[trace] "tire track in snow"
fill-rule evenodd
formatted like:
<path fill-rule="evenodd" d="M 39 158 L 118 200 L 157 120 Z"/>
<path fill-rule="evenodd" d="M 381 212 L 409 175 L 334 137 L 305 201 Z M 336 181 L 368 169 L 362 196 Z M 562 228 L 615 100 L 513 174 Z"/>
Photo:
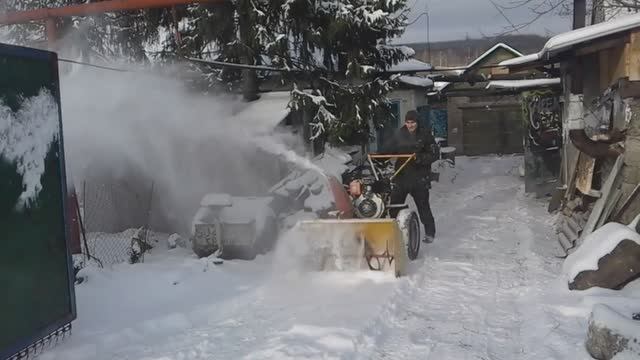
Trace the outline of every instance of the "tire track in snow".
<path fill-rule="evenodd" d="M 357 358 L 430 359 L 521 359 L 525 350 L 522 339 L 523 316 L 519 299 L 527 293 L 522 290 L 529 283 L 526 257 L 532 255 L 528 249 L 533 233 L 527 226 L 529 217 L 527 199 L 523 199 L 520 179 L 509 177 L 495 177 L 473 183 L 467 188 L 434 199 L 440 235 L 432 246 L 428 246 L 429 252 L 422 267 L 409 283 L 417 288 L 405 292 L 400 288 L 394 304 L 390 304 L 374 323 L 383 328 L 374 333 L 368 327 L 360 337 Z M 438 215 L 438 207 L 449 210 Z"/>

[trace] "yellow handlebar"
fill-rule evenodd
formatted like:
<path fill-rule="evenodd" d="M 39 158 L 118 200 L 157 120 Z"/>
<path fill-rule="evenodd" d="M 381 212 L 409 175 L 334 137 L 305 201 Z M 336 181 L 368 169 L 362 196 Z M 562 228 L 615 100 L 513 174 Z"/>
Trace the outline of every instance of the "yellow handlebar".
<path fill-rule="evenodd" d="M 374 159 L 381 159 L 402 158 L 407 158 L 404 162 L 398 169 L 389 179 L 392 180 L 406 167 L 411 160 L 415 158 L 416 154 L 415 153 L 411 154 L 368 154 L 368 158 L 374 172 L 374 175 L 378 181 L 379 178 L 371 160 Z"/>
<path fill-rule="evenodd" d="M 387 159 L 396 158 L 410 158 L 415 157 L 415 153 L 411 153 L 413 154 L 369 154 L 368 156 L 371 158 Z"/>

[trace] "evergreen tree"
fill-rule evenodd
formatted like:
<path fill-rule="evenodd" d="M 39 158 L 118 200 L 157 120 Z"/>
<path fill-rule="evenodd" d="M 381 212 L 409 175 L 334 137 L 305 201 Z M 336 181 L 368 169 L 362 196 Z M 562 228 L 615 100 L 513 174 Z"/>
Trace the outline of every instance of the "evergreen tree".
<path fill-rule="evenodd" d="M 59 27 L 74 44 L 84 44 L 83 54 L 138 61 L 172 62 L 187 57 L 218 60 L 232 63 L 261 64 L 292 70 L 283 74 L 282 81 L 293 84 L 291 107 L 295 109 L 305 109 L 313 113 L 312 128 L 313 137 L 326 137 L 333 142 L 361 143 L 366 141 L 371 131 L 370 125 L 380 126 L 380 119 L 388 116 L 389 105 L 385 96 L 395 85 L 383 70 L 411 55 L 403 48 L 386 45 L 388 40 L 403 33 L 406 22 L 406 0 L 353 0 L 331 1 L 307 0 L 230 0 L 221 4 L 197 4 L 166 9 L 151 9 L 63 20 Z M 209 86 L 218 85 L 228 88 L 255 88 L 256 71 L 226 68 L 217 70 L 199 68 L 198 76 L 208 82 Z M 82 0 L 4 0 L 4 10 L 21 10 L 42 7 L 53 7 L 86 2 Z M 43 24 L 31 23 L 12 27 L 10 35 L 17 42 L 26 43 L 44 34 Z M 151 53 L 145 51 L 150 45 L 157 50 Z"/>
<path fill-rule="evenodd" d="M 261 52 L 265 53 L 273 64 L 286 68 L 310 71 L 312 91 L 304 91 L 294 78 L 295 87 L 292 93 L 292 106 L 313 111 L 313 137 L 326 136 L 332 143 L 362 143 L 367 141 L 371 130 L 370 125 L 379 126 L 380 120 L 389 115 L 389 105 L 386 96 L 394 83 L 384 76 L 383 70 L 411 55 L 404 48 L 387 46 L 387 40 L 403 33 L 406 22 L 406 0 L 382 0 L 376 1 L 358 0 L 328 1 L 300 0 L 281 0 L 276 1 L 253 1 L 256 23 L 255 32 Z"/>

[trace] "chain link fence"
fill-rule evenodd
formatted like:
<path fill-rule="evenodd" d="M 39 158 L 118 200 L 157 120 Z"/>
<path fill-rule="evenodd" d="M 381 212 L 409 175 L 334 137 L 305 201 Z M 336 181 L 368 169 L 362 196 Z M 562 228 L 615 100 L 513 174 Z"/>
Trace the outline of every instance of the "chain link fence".
<path fill-rule="evenodd" d="M 145 252 L 151 248 L 149 236 L 149 226 L 151 215 L 151 209 L 154 193 L 154 183 L 134 180 L 103 180 L 98 179 L 84 181 L 82 187 L 80 205 L 82 212 L 83 227 L 85 239 L 84 250 L 104 266 L 127 262 L 143 262 Z"/>

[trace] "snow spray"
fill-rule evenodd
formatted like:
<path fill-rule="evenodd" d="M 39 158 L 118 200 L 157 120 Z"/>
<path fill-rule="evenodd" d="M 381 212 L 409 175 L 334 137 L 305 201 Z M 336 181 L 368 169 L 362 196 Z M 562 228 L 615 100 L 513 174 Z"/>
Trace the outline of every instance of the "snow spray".
<path fill-rule="evenodd" d="M 358 240 L 353 228 L 346 226 L 336 226 L 332 224 L 326 224 L 302 221 L 283 234 L 277 244 L 273 260 L 273 274 L 277 277 L 283 274 L 298 274 L 302 272 L 317 271 L 355 271 L 366 269 L 366 262 L 364 258 L 364 242 Z"/>
<path fill-rule="evenodd" d="M 262 195 L 290 171 L 289 166 L 278 157 L 283 156 L 286 161 L 307 168 L 313 166 L 285 143 L 286 135 L 271 133 L 255 121 L 233 121 L 233 107 L 247 106 L 239 98 L 230 96 L 207 96 L 190 92 L 174 79 L 143 73 L 121 73 L 83 67 L 79 67 L 61 77 L 62 105 L 65 141 L 68 161 L 77 184 L 87 181 L 99 182 L 105 179 L 126 179 L 132 182 L 154 184 L 154 193 L 151 225 L 155 228 L 162 224 L 167 226 L 159 231 L 189 233 L 191 219 L 197 210 L 201 199 L 207 193 L 218 192 L 241 196 Z"/>

